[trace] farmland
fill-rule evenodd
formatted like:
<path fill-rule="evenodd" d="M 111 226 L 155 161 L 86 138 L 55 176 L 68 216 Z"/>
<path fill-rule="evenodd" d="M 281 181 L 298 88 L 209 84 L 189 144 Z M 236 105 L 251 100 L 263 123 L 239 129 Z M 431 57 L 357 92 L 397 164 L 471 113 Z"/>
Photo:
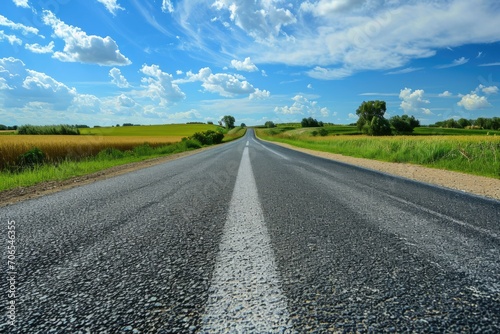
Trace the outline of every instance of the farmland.
<path fill-rule="evenodd" d="M 257 129 L 258 136 L 264 139 L 286 143 L 299 147 L 363 158 L 392 162 L 417 164 L 430 167 L 456 171 L 496 178 L 500 178 L 500 132 L 496 131 L 476 130 L 466 130 L 431 128 L 417 128 L 415 135 L 407 136 L 395 136 L 371 137 L 358 134 L 355 127 L 344 126 L 325 126 L 328 134 L 323 136 L 317 134 L 318 128 L 301 128 L 289 125 L 268 129 Z"/>
<path fill-rule="evenodd" d="M 198 141 L 184 138 L 190 137 L 195 133 L 203 133 L 207 131 L 226 132 L 223 142 L 237 138 L 245 133 L 245 128 L 235 128 L 228 132 L 219 126 L 204 124 L 176 124 L 173 125 L 116 127 L 84 129 L 80 130 L 81 135 L 6 135 L 0 136 L 0 190 L 8 189 L 19 186 L 27 186 L 43 181 L 83 175 L 114 166 L 194 149 L 202 146 Z"/>

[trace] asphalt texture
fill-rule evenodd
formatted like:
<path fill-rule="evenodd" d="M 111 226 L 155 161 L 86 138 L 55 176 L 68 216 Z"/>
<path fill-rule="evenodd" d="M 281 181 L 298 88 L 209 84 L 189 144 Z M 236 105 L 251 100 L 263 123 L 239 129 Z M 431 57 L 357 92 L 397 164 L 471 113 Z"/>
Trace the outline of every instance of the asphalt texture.
<path fill-rule="evenodd" d="M 500 202 L 400 178 L 304 154 L 257 140 L 250 128 L 244 138 L 191 156 L 58 193 L 0 208 L 2 242 L 0 332 L 11 333 L 199 333 L 241 332 L 318 333 L 339 332 L 500 333 Z M 8 245 L 16 246 L 12 266 L 8 267 Z M 15 225 L 15 241 L 9 244 L 9 226 Z M 14 300 L 14 313 L 9 307 Z"/>

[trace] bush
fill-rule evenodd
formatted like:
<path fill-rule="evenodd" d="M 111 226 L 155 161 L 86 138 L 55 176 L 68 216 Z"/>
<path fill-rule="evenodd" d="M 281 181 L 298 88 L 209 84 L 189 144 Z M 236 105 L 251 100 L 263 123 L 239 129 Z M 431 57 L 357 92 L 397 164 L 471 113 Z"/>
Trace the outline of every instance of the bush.
<path fill-rule="evenodd" d="M 202 132 L 198 132 L 192 135 L 189 139 L 193 139 L 197 141 L 202 145 L 210 145 L 217 144 L 221 143 L 224 137 L 223 133 L 216 132 L 212 130 L 207 130 L 209 131 Z"/>
<path fill-rule="evenodd" d="M 273 128 L 277 126 L 273 123 L 275 122 L 269 121 L 268 120 L 265 124 L 265 127 L 268 128 Z"/>
<path fill-rule="evenodd" d="M 18 134 L 23 135 L 80 135 L 80 131 L 76 126 L 70 125 L 56 125 L 42 126 L 24 125 L 17 128 Z"/>
<path fill-rule="evenodd" d="M 408 134 L 413 132 L 415 127 L 418 127 L 421 123 L 417 120 L 416 120 L 414 116 L 402 115 L 404 116 L 395 116 L 390 119 L 390 123 L 398 134 Z"/>
<path fill-rule="evenodd" d="M 323 128 L 322 127 L 319 131 L 319 135 L 322 136 L 327 136 L 328 134 L 328 130 L 327 130 Z"/>
<path fill-rule="evenodd" d="M 34 147 L 25 153 L 19 156 L 18 161 L 18 166 L 22 169 L 30 168 L 34 168 L 36 166 L 43 164 L 45 160 L 45 156 L 44 152 L 40 149 L 36 147 Z"/>

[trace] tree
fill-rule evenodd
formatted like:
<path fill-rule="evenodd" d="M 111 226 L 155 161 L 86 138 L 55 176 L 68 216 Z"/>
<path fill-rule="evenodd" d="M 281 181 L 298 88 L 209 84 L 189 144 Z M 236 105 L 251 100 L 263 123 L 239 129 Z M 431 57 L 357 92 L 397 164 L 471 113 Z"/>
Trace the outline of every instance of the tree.
<path fill-rule="evenodd" d="M 390 119 L 390 123 L 395 130 L 397 134 L 405 134 L 412 133 L 415 127 L 416 127 L 420 126 L 420 122 L 413 116 L 403 115 L 401 116 L 395 116 Z"/>
<path fill-rule="evenodd" d="M 270 121 L 266 121 L 265 123 L 265 127 L 268 128 L 273 128 L 277 126 L 273 123 L 275 122 Z"/>
<path fill-rule="evenodd" d="M 319 122 L 311 117 L 307 118 L 303 118 L 301 122 L 301 126 L 304 127 L 321 127 L 323 126 L 323 122 L 319 121 Z"/>
<path fill-rule="evenodd" d="M 364 101 L 357 110 L 356 113 L 359 117 L 359 118 L 356 124 L 359 130 L 360 130 L 364 133 L 375 136 L 380 135 L 390 135 L 391 131 L 390 124 L 388 120 L 383 117 L 386 111 L 386 102 L 384 101 L 375 100 L 366 102 Z"/>
<path fill-rule="evenodd" d="M 222 118 L 221 123 L 223 123 L 226 128 L 226 129 L 230 129 L 234 128 L 235 118 L 233 116 L 227 115 Z"/>

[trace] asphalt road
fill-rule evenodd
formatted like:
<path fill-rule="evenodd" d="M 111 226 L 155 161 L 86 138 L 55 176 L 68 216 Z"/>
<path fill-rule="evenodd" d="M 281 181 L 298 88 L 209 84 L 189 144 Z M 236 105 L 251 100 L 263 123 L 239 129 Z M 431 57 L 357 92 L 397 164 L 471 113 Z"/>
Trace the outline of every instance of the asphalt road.
<path fill-rule="evenodd" d="M 132 333 L 253 332 L 257 333 L 396 332 L 465 332 L 500 333 L 500 202 L 411 181 L 311 156 L 257 140 L 250 129 L 244 138 L 188 157 L 51 195 L 0 208 L 2 224 L 1 305 L 0 332 L 37 333 Z M 8 254 L 13 244 L 16 254 Z"/>

